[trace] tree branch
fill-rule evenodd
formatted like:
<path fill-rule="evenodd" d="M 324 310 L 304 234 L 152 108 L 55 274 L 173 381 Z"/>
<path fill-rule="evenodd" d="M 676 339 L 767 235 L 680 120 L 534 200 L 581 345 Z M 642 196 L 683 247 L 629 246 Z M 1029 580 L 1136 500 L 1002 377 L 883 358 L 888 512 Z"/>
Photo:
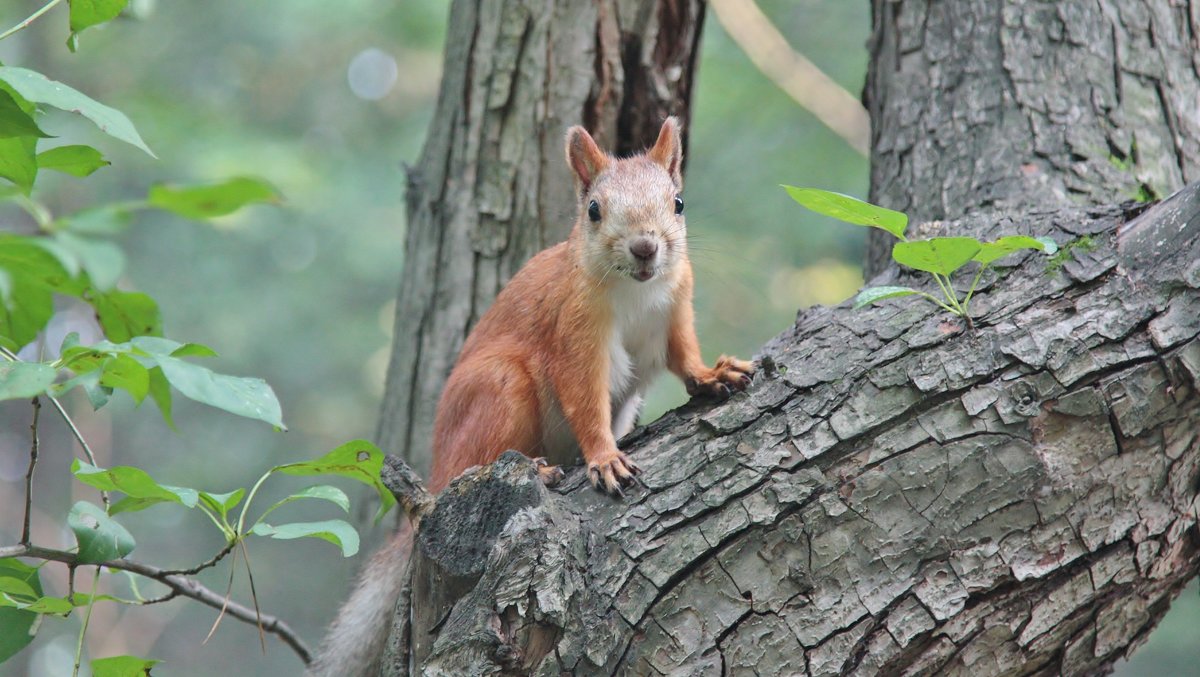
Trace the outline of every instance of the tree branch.
<path fill-rule="evenodd" d="M 260 614 L 253 609 L 233 601 L 211 590 L 192 578 L 187 578 L 153 566 L 126 559 L 119 559 L 102 563 L 97 566 L 131 572 L 156 581 L 168 587 L 176 595 L 193 599 L 218 610 L 225 609 L 225 613 L 239 620 L 254 625 L 260 625 L 261 629 L 276 635 L 297 654 L 306 666 L 311 660 L 311 653 L 306 645 L 285 622 L 271 615 Z M 0 558 L 15 557 L 27 557 L 64 563 L 73 568 L 82 565 L 74 553 L 28 545 L 0 547 Z"/>
<path fill-rule="evenodd" d="M 34 397 L 32 401 L 33 415 L 30 427 L 31 433 L 30 457 L 25 478 L 25 497 L 22 532 L 20 543 L 27 546 L 31 543 L 32 482 L 37 462 L 39 449 L 39 440 L 38 427 L 41 404 L 39 397 Z"/>

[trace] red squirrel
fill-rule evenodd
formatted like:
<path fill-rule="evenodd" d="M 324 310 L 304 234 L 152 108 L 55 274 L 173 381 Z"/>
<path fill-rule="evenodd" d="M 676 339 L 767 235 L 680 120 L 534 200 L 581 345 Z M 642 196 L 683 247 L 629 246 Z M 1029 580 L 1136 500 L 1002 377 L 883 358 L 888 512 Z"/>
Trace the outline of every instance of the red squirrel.
<path fill-rule="evenodd" d="M 511 279 L 467 338 L 440 399 L 434 427 L 431 491 L 437 491 L 468 467 L 490 463 L 506 450 L 513 449 L 563 465 L 582 455 L 593 485 L 615 494 L 639 472 L 638 467 L 615 443 L 633 428 L 647 387 L 664 367 L 683 380 L 689 394 L 721 396 L 746 388 L 754 369 L 750 362 L 722 356 L 711 369 L 703 363 L 693 324 L 693 277 L 688 255 L 682 191 L 680 127 L 674 117 L 665 119 L 655 145 L 644 154 L 619 160 L 601 151 L 583 126 L 571 127 L 566 136 L 566 157 L 576 179 L 577 216 L 568 240 L 537 254 Z M 556 469 L 549 465 L 542 476 L 552 478 Z"/>
<path fill-rule="evenodd" d="M 510 448 L 547 462 L 540 471 L 548 483 L 562 474 L 556 467 L 582 456 L 594 487 L 619 495 L 641 470 L 615 443 L 634 427 L 646 388 L 664 367 L 683 380 L 690 395 L 726 396 L 747 386 L 755 370 L 750 362 L 722 356 L 711 369 L 703 363 L 693 324 L 693 275 L 687 254 L 682 187 L 682 146 L 678 121 L 668 116 L 653 147 L 644 154 L 619 160 L 603 152 L 583 127 L 573 126 L 566 135 L 566 159 L 576 178 L 577 216 L 568 240 L 538 253 L 514 276 L 468 336 L 442 394 L 436 414 L 430 491 L 438 492 L 468 467 L 490 463 Z M 412 531 L 403 528 L 390 545 L 373 556 L 352 596 L 343 606 L 309 672 L 314 676 L 372 674 L 380 657 L 403 574 Z"/>

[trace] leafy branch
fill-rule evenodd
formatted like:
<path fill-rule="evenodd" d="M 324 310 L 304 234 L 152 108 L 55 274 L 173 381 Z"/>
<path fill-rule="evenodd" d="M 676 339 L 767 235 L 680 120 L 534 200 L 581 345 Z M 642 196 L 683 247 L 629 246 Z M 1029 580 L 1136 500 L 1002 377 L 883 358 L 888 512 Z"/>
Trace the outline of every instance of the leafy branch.
<path fill-rule="evenodd" d="M 930 274 L 941 293 L 940 298 L 927 292 L 902 286 L 865 287 L 855 298 L 853 306 L 857 309 L 881 300 L 905 296 L 916 296 L 926 299 L 946 311 L 963 318 L 971 325 L 970 304 L 980 279 L 995 261 L 1022 250 L 1036 250 L 1052 256 L 1059 250 L 1057 244 L 1049 238 L 1013 235 L 1002 237 L 992 242 L 982 242 L 975 238 L 955 236 L 930 238 L 925 240 L 909 240 L 906 236 L 908 217 L 903 213 L 877 206 L 846 195 L 817 189 L 783 186 L 796 202 L 815 212 L 852 224 L 878 228 L 899 240 L 892 248 L 892 258 L 899 264 Z M 972 262 L 979 264 L 967 292 L 962 296 L 954 289 L 952 275 Z"/>

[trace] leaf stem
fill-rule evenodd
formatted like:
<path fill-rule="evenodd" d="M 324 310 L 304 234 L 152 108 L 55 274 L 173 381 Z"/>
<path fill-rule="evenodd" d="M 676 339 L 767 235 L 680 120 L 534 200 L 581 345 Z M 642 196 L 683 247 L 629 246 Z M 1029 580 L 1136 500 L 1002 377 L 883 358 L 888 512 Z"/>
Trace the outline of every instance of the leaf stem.
<path fill-rule="evenodd" d="M 936 297 L 928 293 L 918 291 L 916 294 L 927 299 L 934 303 L 945 310 L 953 314 L 957 314 L 957 311 Z"/>
<path fill-rule="evenodd" d="M 81 627 L 77 643 L 73 672 L 71 677 L 77 677 L 79 673 L 85 636 L 88 628 L 95 600 L 100 568 L 98 565 L 94 572 L 91 590 L 88 601 L 84 618 Z"/>
<path fill-rule="evenodd" d="M 986 271 L 990 264 L 984 264 L 980 266 L 973 280 L 963 303 L 964 311 L 965 311 L 969 308 L 969 304 L 983 273 Z"/>
<path fill-rule="evenodd" d="M 59 401 L 47 392 L 45 395 L 61 416 L 82 448 L 89 463 L 98 467 L 94 453 L 73 420 Z M 13 362 L 21 361 L 17 355 L 7 348 L 0 346 L 0 355 Z M 110 506 L 110 499 L 107 491 L 99 491 L 106 509 Z"/>
<path fill-rule="evenodd" d="M 941 288 L 944 295 L 949 303 L 954 308 L 950 311 L 960 316 L 965 314 L 950 283 L 948 276 L 944 277 L 937 273 L 931 273 Z"/>
<path fill-rule="evenodd" d="M 35 468 L 38 460 L 39 444 L 38 424 L 41 405 L 39 397 L 32 398 L 33 414 L 31 426 L 31 442 L 29 462 L 25 479 L 25 501 L 21 544 L 29 545 L 31 540 L 32 482 Z"/>
<path fill-rule="evenodd" d="M 239 516 L 236 531 L 239 537 L 244 535 L 243 529 L 246 515 L 252 501 L 260 487 L 270 475 L 274 472 L 274 468 L 262 475 L 256 482 L 246 497 L 243 507 Z"/>
<path fill-rule="evenodd" d="M 61 0 L 52 0 L 42 7 L 25 19 L 0 35 L 0 41 L 29 26 L 34 21 L 47 12 L 55 6 L 60 4 Z"/>

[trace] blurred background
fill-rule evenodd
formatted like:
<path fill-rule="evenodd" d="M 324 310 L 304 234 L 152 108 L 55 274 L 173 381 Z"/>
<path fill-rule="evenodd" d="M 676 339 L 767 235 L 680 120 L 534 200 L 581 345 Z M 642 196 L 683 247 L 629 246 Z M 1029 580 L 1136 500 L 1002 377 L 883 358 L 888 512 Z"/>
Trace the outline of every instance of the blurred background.
<path fill-rule="evenodd" d="M 160 161 L 88 129 L 67 115 L 50 115 L 42 125 L 52 134 L 98 146 L 114 164 L 86 180 L 43 174 L 38 194 L 58 214 L 104 201 L 138 198 L 155 182 L 194 182 L 252 173 L 275 183 L 287 198 L 282 208 L 256 207 L 208 225 L 157 214 L 141 215 L 119 240 L 130 258 L 124 287 L 148 292 L 161 303 L 168 337 L 211 345 L 222 355 L 209 365 L 221 372 L 265 378 L 280 396 L 289 433 L 177 399 L 174 433 L 149 406 L 137 411 L 123 395 L 96 414 L 77 392 L 67 402 L 103 465 L 132 464 L 155 468 L 158 481 L 224 493 L 245 485 L 274 464 L 314 457 L 347 440 L 373 437 L 382 390 L 404 238 L 403 165 L 418 158 L 437 89 L 447 8 L 443 0 L 266 0 L 257 2 L 132 0 L 130 18 L 86 31 L 77 54 L 68 53 L 65 5 L 0 45 L 0 62 L 37 69 L 127 113 Z M 862 230 L 824 220 L 794 205 L 778 184 L 806 185 L 866 196 L 868 162 L 760 73 L 711 12 L 706 20 L 690 144 L 686 195 L 697 281 L 697 326 L 708 360 L 723 352 L 747 356 L 794 320 L 797 308 L 842 302 L 861 285 Z M 205 645 L 216 612 L 187 600 L 144 608 L 97 605 L 86 649 L 91 658 L 128 653 L 163 659 L 158 675 L 298 674 L 301 665 L 293 653 L 270 636 L 264 656 L 253 627 L 227 618 Z M 316 540 L 282 541 L 250 541 L 259 602 L 315 646 L 363 557 L 344 560 L 333 546 Z M 760 0 L 759 5 L 789 43 L 857 98 L 867 67 L 868 3 L 861 0 Z M 162 506 L 123 519 L 140 542 L 133 556 L 167 568 L 194 565 L 219 549 L 223 541 L 201 515 Z M 42 461 L 36 479 L 35 542 L 68 548 L 74 540 L 57 526 L 75 500 L 96 498 L 68 475 L 73 444 L 59 419 L 42 416 Z M 1133 661 L 1117 668 L 1124 675 L 1200 675 L 1197 654 L 1200 601 L 1194 583 Z M 29 405 L 11 402 L 0 404 L 0 543 L 16 543 L 28 446 Z M 79 622 L 47 620 L 34 644 L 0 669 L 0 675 L 69 675 Z M 667 378 L 648 403 L 648 418 L 684 402 L 683 388 Z M 0 28 L 8 28 L 45 3 L 0 0 Z M 323 505 L 285 508 L 294 520 L 331 518 L 334 507 Z M 200 576 L 209 587 L 223 591 L 229 577 L 229 560 Z M 267 484 L 263 505 L 304 485 L 284 479 Z M 52 564 L 43 571 L 56 595 L 66 591 L 63 568 Z M 67 308 L 52 345 L 83 316 Z M 238 600 L 250 599 L 242 570 L 233 588 Z M 130 594 L 121 577 L 114 576 L 114 593 Z M 23 227 L 6 212 L 0 227 Z"/>

